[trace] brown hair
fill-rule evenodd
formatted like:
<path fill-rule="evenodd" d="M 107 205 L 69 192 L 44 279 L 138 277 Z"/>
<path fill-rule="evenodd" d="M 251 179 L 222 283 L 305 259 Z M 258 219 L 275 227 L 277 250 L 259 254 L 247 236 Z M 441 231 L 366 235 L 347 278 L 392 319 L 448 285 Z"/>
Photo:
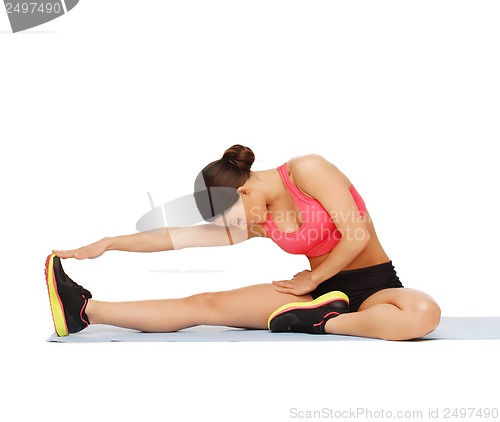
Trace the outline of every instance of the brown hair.
<path fill-rule="evenodd" d="M 243 185 L 250 176 L 250 169 L 256 157 L 250 148 L 237 144 L 227 149 L 219 160 L 214 161 L 207 165 L 198 175 L 195 181 L 195 191 L 194 193 L 196 204 L 204 220 L 210 221 L 217 217 L 235 204 L 238 200 L 239 196 L 236 190 Z"/>

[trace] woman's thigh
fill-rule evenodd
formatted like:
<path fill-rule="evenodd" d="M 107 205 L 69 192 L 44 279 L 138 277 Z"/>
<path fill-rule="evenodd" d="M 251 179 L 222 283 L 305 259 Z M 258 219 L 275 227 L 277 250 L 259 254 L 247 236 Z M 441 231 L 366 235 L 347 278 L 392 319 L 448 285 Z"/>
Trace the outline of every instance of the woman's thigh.
<path fill-rule="evenodd" d="M 274 285 L 270 284 L 259 284 L 226 291 L 211 293 L 203 293 L 199 295 L 195 295 L 195 299 L 200 300 L 201 309 L 205 309 L 207 314 L 202 316 L 204 324 L 215 325 L 221 325 L 251 329 L 267 329 L 268 318 L 276 309 L 286 304 L 293 302 L 302 302 L 311 301 L 312 297 L 308 294 L 302 296 L 298 296 L 277 292 Z"/>
<path fill-rule="evenodd" d="M 359 312 L 378 304 L 391 304 L 403 310 L 410 311 L 419 311 L 425 308 L 435 307 L 439 309 L 437 304 L 431 296 L 424 292 L 410 288 L 387 288 L 389 289 L 380 290 L 369 297 L 363 302 L 359 308 Z"/>

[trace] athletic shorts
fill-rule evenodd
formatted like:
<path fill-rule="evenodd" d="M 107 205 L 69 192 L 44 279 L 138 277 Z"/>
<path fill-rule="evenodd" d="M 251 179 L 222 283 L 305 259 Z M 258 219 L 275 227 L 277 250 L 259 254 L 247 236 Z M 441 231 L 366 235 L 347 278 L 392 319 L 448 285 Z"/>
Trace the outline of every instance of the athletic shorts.
<path fill-rule="evenodd" d="M 350 303 L 349 305 L 352 312 L 356 312 L 364 301 L 376 292 L 389 288 L 402 288 L 404 287 L 400 281 L 391 260 L 389 262 L 368 267 L 357 269 L 341 271 L 329 279 L 325 280 L 314 290 L 309 294 L 315 299 L 322 295 L 332 291 L 340 291 L 346 294 L 349 298 Z"/>

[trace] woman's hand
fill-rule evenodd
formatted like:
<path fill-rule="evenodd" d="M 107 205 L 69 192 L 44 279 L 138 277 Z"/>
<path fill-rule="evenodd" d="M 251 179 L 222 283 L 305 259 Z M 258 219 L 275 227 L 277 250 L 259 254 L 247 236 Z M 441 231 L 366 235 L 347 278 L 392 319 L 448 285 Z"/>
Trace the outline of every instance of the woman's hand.
<path fill-rule="evenodd" d="M 298 296 L 304 295 L 314 290 L 317 286 L 313 283 L 311 275 L 311 271 L 305 270 L 295 275 L 291 280 L 273 281 L 274 286 L 275 284 L 277 292 L 292 294 Z"/>
<path fill-rule="evenodd" d="M 108 244 L 108 238 L 104 238 L 92 244 L 77 249 L 61 251 L 62 250 L 53 250 L 52 252 L 57 256 L 64 259 L 67 258 L 74 258 L 79 260 L 84 259 L 91 259 L 96 258 L 100 256 L 107 250 Z"/>

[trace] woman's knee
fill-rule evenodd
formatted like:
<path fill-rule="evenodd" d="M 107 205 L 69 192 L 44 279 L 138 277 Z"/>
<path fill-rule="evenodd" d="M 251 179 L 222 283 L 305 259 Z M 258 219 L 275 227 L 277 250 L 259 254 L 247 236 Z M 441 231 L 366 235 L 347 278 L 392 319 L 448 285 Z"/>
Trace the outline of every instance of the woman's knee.
<path fill-rule="evenodd" d="M 188 298 L 192 305 L 198 309 L 202 309 L 205 311 L 211 310 L 216 307 L 217 299 L 217 293 L 207 292 L 199 293 L 192 296 Z"/>
<path fill-rule="evenodd" d="M 220 293 L 208 292 L 203 293 L 199 293 L 189 297 L 188 299 L 195 314 L 201 316 L 204 324 L 209 324 L 216 320 L 220 313 L 221 305 Z"/>
<path fill-rule="evenodd" d="M 413 324 L 414 338 L 421 337 L 435 330 L 439 324 L 441 315 L 441 310 L 438 304 L 431 298 L 422 298 L 415 302 L 411 310 L 413 316 L 412 320 Z"/>

